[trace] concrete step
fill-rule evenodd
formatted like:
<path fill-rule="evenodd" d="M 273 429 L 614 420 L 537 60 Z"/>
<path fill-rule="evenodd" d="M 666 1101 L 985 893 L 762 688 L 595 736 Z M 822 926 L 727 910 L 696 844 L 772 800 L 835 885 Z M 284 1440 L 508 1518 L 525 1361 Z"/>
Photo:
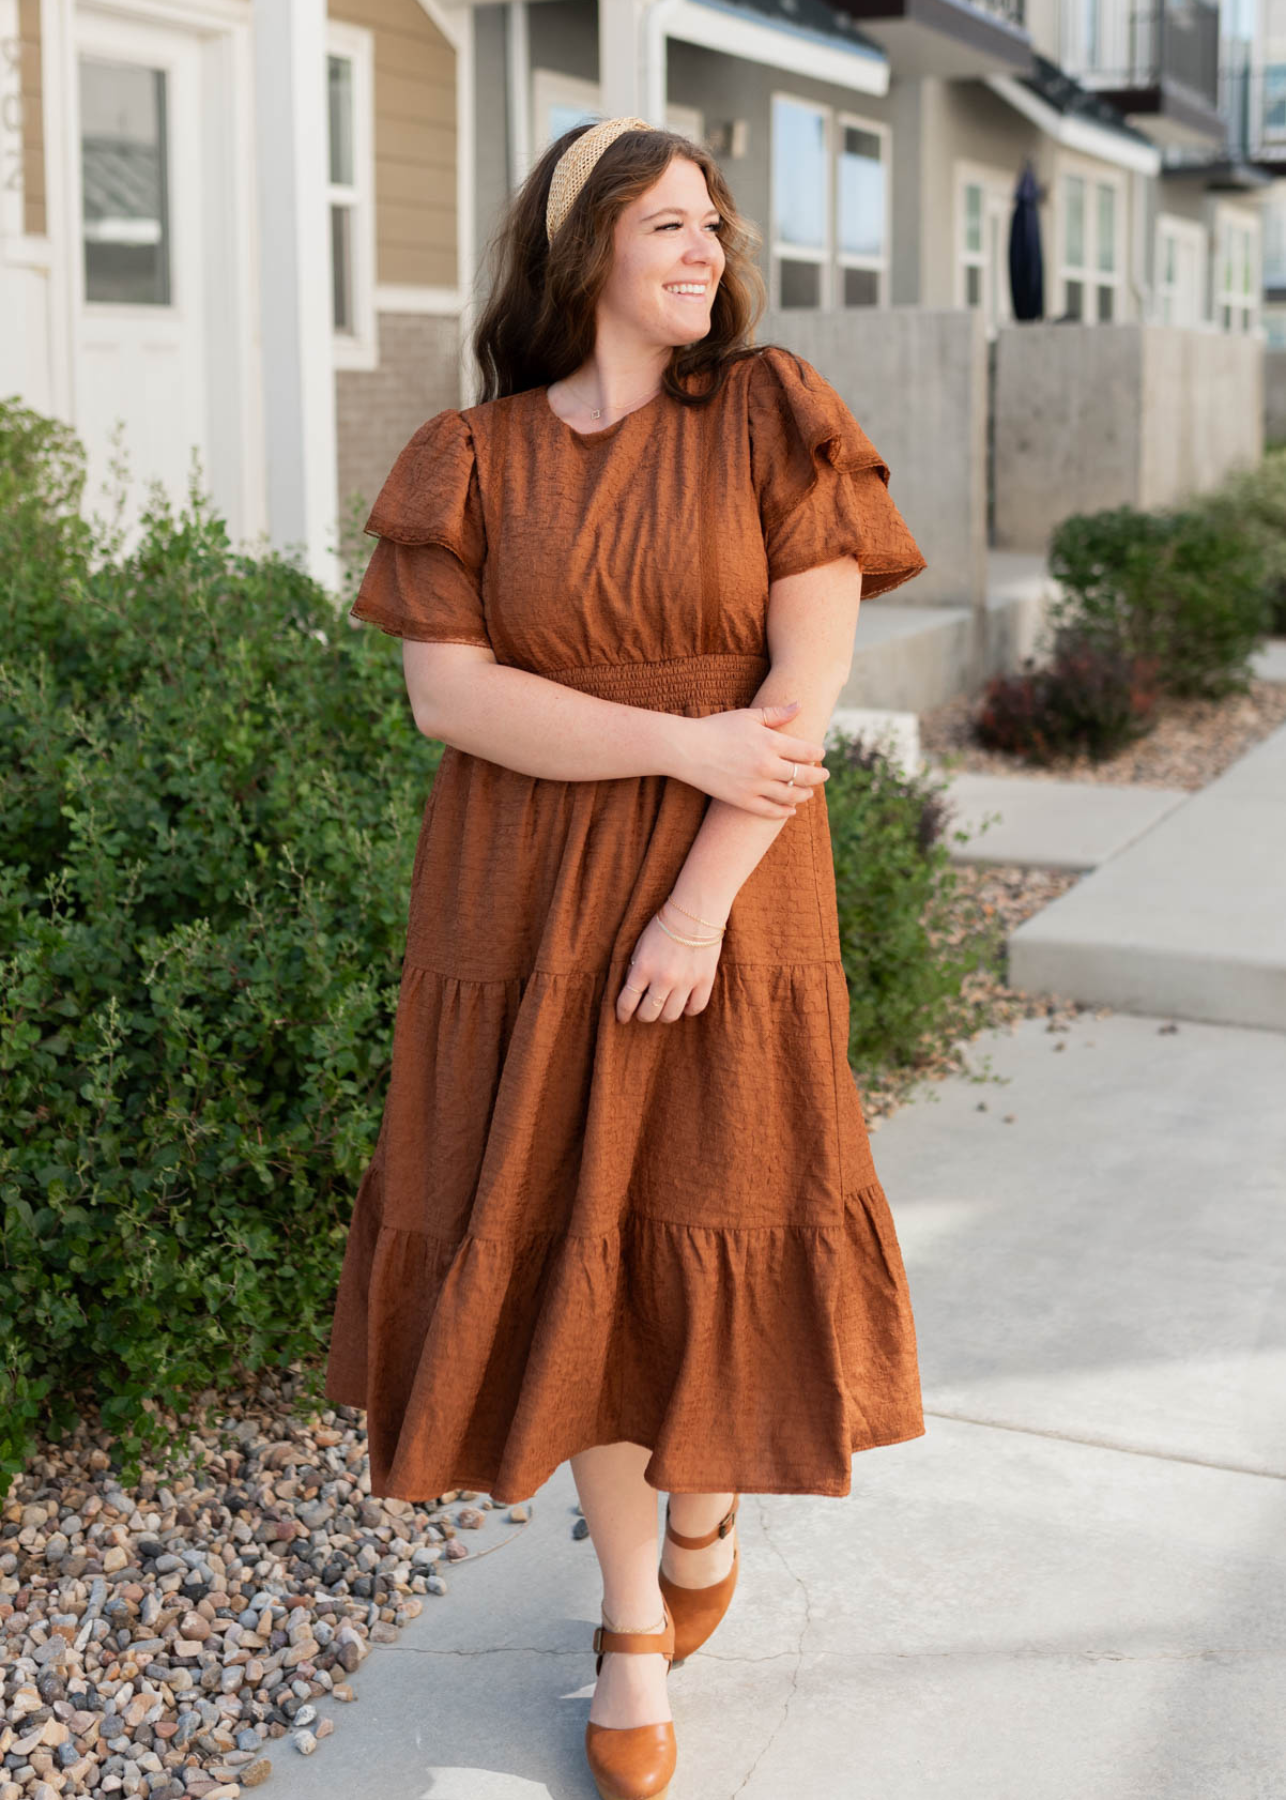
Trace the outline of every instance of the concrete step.
<path fill-rule="evenodd" d="M 969 842 L 951 845 L 952 860 L 974 864 L 1009 864 L 1027 867 L 1077 871 L 1092 870 L 1125 848 L 1191 797 L 1185 791 L 961 772 L 950 777 L 947 797 L 953 813 L 953 828 L 969 832 Z"/>
<path fill-rule="evenodd" d="M 988 590 L 985 606 L 976 612 L 970 605 L 926 606 L 870 601 L 861 605 L 851 675 L 838 703 L 852 708 L 922 712 L 973 690 L 992 673 L 1013 671 L 1035 650 L 1049 601 L 1056 589 L 1041 559 L 991 551 L 988 558 Z"/>
<path fill-rule="evenodd" d="M 1018 927 L 1009 940 L 1010 976 L 1016 986 L 1033 993 L 1054 993 L 1131 1012 L 1286 1031 L 1286 731 L 1284 726 L 1241 758 L 1214 782 L 1173 809 L 1048 907 Z"/>

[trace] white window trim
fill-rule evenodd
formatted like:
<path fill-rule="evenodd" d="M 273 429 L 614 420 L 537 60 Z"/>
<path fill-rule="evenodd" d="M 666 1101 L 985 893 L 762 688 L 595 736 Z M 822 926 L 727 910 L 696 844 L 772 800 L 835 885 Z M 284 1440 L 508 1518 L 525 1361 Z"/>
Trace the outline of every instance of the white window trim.
<path fill-rule="evenodd" d="M 547 132 L 546 122 L 551 106 L 562 105 L 576 108 L 596 117 L 602 116 L 601 84 L 541 67 L 534 67 L 531 72 L 532 116 L 531 127 L 532 149 L 531 161 L 535 162 L 552 141 Z"/>
<path fill-rule="evenodd" d="M 1055 317 L 1067 313 L 1067 282 L 1080 281 L 1083 292 L 1081 324 L 1098 325 L 1097 289 L 1106 286 L 1114 289 L 1111 323 L 1123 322 L 1121 302 L 1124 286 L 1125 206 L 1125 184 L 1117 171 L 1089 161 L 1067 157 L 1060 159 L 1055 187 L 1055 212 L 1054 225 L 1059 302 Z M 1084 265 L 1070 265 L 1066 260 L 1067 223 L 1066 176 L 1079 176 L 1085 184 L 1085 204 L 1083 222 Z M 1098 267 L 1098 209 L 1095 182 L 1114 189 L 1114 268 L 1109 274 Z"/>
<path fill-rule="evenodd" d="M 1224 204 L 1216 210 L 1215 260 L 1212 276 L 1212 319 L 1221 331 L 1253 334 L 1259 327 L 1262 304 L 1262 235 L 1258 214 L 1245 208 Z M 1249 296 L 1240 290 L 1227 290 L 1222 285 L 1228 234 L 1230 226 L 1247 233 L 1250 270 Z M 1224 326 L 1221 311 L 1227 305 L 1248 316 L 1245 327 Z"/>
<path fill-rule="evenodd" d="M 1201 277 L 1208 260 L 1208 238 L 1206 228 L 1197 221 L 1159 212 L 1156 223 L 1154 296 L 1156 322 L 1184 324 L 1194 327 L 1205 324 L 1205 284 Z M 1168 238 L 1179 244 L 1186 240 L 1194 252 L 1193 265 L 1197 272 L 1196 317 L 1191 321 L 1182 319 L 1165 321 L 1162 303 L 1168 298 L 1172 300 L 1177 292 L 1165 280 L 1165 245 Z"/>
<path fill-rule="evenodd" d="M 546 133 L 545 121 L 552 106 L 559 104 L 575 108 L 593 117 L 603 117 L 600 83 L 535 66 L 531 72 L 531 90 L 533 161 L 546 149 L 552 140 Z M 678 131 L 699 143 L 704 141 L 704 115 L 699 109 L 667 101 L 666 120 L 668 128 Z"/>
<path fill-rule="evenodd" d="M 353 333 L 332 332 L 333 362 L 335 369 L 372 371 L 378 367 L 378 334 L 375 289 L 376 243 L 375 228 L 373 32 L 343 21 L 327 20 L 327 54 L 348 59 L 352 67 L 353 135 L 353 186 L 343 187 L 326 180 L 328 230 L 331 204 L 344 200 L 351 208 Z"/>
<path fill-rule="evenodd" d="M 966 274 L 969 267 L 976 266 L 982 271 L 982 306 L 978 309 L 983 315 L 989 337 L 995 334 L 988 314 L 987 271 L 987 231 L 989 211 L 993 211 L 1004 221 L 1007 245 L 1008 222 L 1012 211 L 1016 175 L 1008 169 L 964 159 L 955 159 L 954 233 L 956 250 L 954 273 L 954 305 L 962 309 L 968 309 Z M 977 253 L 967 249 L 965 190 L 970 184 L 982 188 L 983 204 L 982 218 L 983 246 Z M 1007 260 L 1000 274 L 998 293 L 991 296 L 996 312 L 996 327 L 1013 319 Z"/>
<path fill-rule="evenodd" d="M 891 164 L 892 132 L 889 124 L 847 111 L 839 111 L 835 118 L 835 142 L 832 160 L 832 237 L 836 253 L 835 295 L 837 305 L 842 306 L 843 286 L 842 271 L 849 268 L 873 271 L 878 275 L 877 308 L 888 304 L 889 278 L 889 242 L 892 220 L 891 197 Z M 884 233 L 882 254 L 875 257 L 846 252 L 842 249 L 839 211 L 840 201 L 839 166 L 844 128 L 848 126 L 871 133 L 879 138 L 881 147 L 880 160 L 883 177 L 883 213 Z"/>

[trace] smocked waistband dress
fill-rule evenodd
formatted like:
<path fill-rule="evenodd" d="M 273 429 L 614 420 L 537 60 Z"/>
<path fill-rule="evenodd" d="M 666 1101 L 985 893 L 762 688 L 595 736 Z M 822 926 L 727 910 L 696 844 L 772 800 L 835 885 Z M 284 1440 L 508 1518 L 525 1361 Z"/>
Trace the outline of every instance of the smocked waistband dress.
<path fill-rule="evenodd" d="M 924 1433 L 913 1318 L 896 1232 L 874 1165 L 847 1053 L 849 1014 L 826 804 L 817 798 L 788 820 L 734 900 L 708 1006 L 669 1024 L 617 1021 L 615 1003 L 639 935 L 677 880 L 709 797 L 670 776 L 564 781 L 533 777 L 447 745 L 426 803 L 417 846 L 388 1092 L 375 1149 L 357 1195 L 333 1320 L 326 1395 L 367 1410 L 372 1493 L 420 1501 L 465 1485 L 507 1503 L 527 1498 L 573 1453 L 624 1438 L 651 1449 L 645 1478 L 659 1490 L 848 1494 L 853 1452 Z M 767 673 L 767 599 L 773 579 L 851 554 L 860 562 L 866 599 L 914 577 L 926 563 L 888 492 L 889 470 L 834 389 L 806 361 L 772 345 L 735 363 L 713 402 L 690 408 L 665 392 L 602 431 L 579 435 L 554 414 L 543 387 L 432 417 L 402 449 L 366 524 L 378 538 L 352 614 L 397 636 L 486 646 L 499 662 L 619 703 L 697 717 L 751 703 Z"/>

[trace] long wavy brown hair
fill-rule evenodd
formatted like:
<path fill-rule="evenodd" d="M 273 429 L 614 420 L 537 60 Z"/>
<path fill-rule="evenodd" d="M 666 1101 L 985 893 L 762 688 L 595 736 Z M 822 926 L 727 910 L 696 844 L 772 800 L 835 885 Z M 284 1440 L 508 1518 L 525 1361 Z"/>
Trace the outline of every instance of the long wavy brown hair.
<path fill-rule="evenodd" d="M 675 156 L 684 156 L 703 171 L 712 204 L 722 216 L 719 237 L 727 261 L 712 304 L 710 332 L 696 343 L 676 346 L 663 378 L 663 389 L 685 404 L 709 404 L 722 387 L 732 362 L 757 352 L 752 332 L 766 305 L 766 289 L 754 256 L 763 242 L 757 226 L 740 214 L 717 162 L 705 147 L 673 130 L 626 130 L 601 153 L 550 245 L 546 231 L 546 203 L 558 158 L 592 125 L 592 121 L 574 126 L 550 144 L 511 199 L 489 245 L 489 295 L 471 339 L 480 379 L 479 402 L 550 384 L 574 372 L 593 353 L 596 337 L 596 304 L 612 267 L 615 223 L 627 204 L 653 186 Z M 696 391 L 683 384 L 697 378 Z"/>

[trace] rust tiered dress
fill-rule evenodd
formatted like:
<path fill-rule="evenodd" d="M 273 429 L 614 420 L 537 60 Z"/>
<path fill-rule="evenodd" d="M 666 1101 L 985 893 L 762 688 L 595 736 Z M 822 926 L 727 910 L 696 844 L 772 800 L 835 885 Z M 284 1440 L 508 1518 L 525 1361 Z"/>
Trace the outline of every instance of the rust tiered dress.
<path fill-rule="evenodd" d="M 660 1491 L 849 1494 L 852 1453 L 924 1434 L 913 1318 L 894 1222 L 875 1170 L 847 1052 L 848 1016 L 826 802 L 817 796 L 788 820 L 734 900 L 708 1006 L 672 1023 L 619 1022 L 615 1002 L 641 933 L 676 881 L 709 802 L 702 791 L 666 776 L 566 781 L 537 778 L 447 746 L 426 804 L 415 859 L 390 1082 L 377 1143 L 357 1195 L 333 1320 L 326 1395 L 366 1409 L 372 1494 L 420 1501 L 464 1485 L 508 1503 L 526 1498 L 580 1449 L 625 1438 L 650 1449 L 645 1478 Z M 497 660 L 610 701 L 693 716 L 749 705 L 767 674 L 766 609 L 772 579 L 854 554 L 869 598 L 912 578 L 926 563 L 887 490 L 889 470 L 835 391 L 808 362 L 772 345 L 735 365 L 715 402 L 693 409 L 663 393 L 605 429 L 580 435 L 556 416 L 542 387 L 430 418 L 402 450 L 365 525 L 378 540 L 352 613 L 396 636 L 490 645 Z"/>

